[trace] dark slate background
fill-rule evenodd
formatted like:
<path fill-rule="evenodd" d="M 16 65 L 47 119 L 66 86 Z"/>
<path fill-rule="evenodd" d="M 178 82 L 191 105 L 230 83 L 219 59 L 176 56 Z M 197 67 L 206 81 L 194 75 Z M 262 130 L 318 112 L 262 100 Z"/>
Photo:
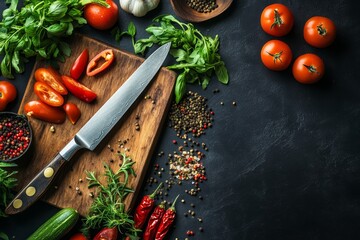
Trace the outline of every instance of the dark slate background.
<path fill-rule="evenodd" d="M 208 103 L 215 113 L 214 127 L 198 140 L 207 144 L 209 149 L 204 160 L 208 178 L 201 186 L 202 201 L 185 193 L 186 186 L 177 186 L 171 189 L 166 199 L 172 200 L 179 192 L 187 204 L 177 203 L 178 216 L 175 229 L 169 234 L 169 239 L 185 239 L 187 230 L 195 230 L 195 239 L 360 239 L 360 234 L 360 149 L 359 145 L 360 131 L 360 82 L 359 65 L 360 23 L 357 0 L 278 1 L 291 8 L 295 18 L 294 28 L 289 35 L 280 39 L 289 44 L 295 57 L 308 52 L 316 53 L 325 60 L 326 75 L 320 83 L 310 86 L 298 84 L 293 78 L 290 69 L 283 72 L 271 72 L 263 66 L 260 59 L 260 49 L 265 42 L 273 38 L 262 31 L 259 22 L 261 10 L 273 1 L 235 0 L 230 9 L 220 16 L 207 22 L 195 24 L 204 34 L 214 36 L 218 34 L 221 40 L 220 52 L 229 70 L 230 82 L 228 86 L 221 85 L 214 79 L 206 91 L 194 85 L 187 88 L 208 97 Z M 26 212 L 0 221 L 0 230 L 18 239 L 24 239 L 59 209 L 40 202 Z M 336 42 L 327 49 L 316 49 L 306 44 L 302 36 L 302 31 L 305 21 L 315 15 L 326 16 L 334 20 L 338 30 Z M 168 1 L 162 1 L 158 8 L 142 18 L 136 18 L 120 10 L 119 26 L 124 30 L 130 21 L 134 22 L 138 30 L 137 39 L 147 37 L 144 30 L 155 16 L 174 13 Z M 165 166 L 166 157 L 158 158 L 157 153 L 164 150 L 166 156 L 178 148 L 171 143 L 176 137 L 174 130 L 164 126 L 152 162 Z M 125 38 L 119 45 L 108 32 L 97 31 L 85 26 L 80 32 L 122 49 L 133 52 L 129 38 Z M 17 110 L 34 62 L 30 61 L 25 72 L 14 80 L 20 94 L 16 102 L 10 106 L 12 111 Z M 190 209 L 190 202 L 195 204 L 196 218 L 184 217 L 183 213 Z M 151 190 L 144 184 L 143 195 Z M 1 0 L 0 11 L 5 10 L 5 4 Z M 201 225 L 204 229 L 203 234 L 197 230 Z M 202 225 L 197 221 L 197 217 L 203 218 Z M 153 176 L 153 170 L 149 168 L 149 176 Z M 217 87 L 221 93 L 212 93 Z M 163 176 L 163 181 L 167 176 L 167 171 Z M 232 106 L 234 100 L 238 105 Z"/>

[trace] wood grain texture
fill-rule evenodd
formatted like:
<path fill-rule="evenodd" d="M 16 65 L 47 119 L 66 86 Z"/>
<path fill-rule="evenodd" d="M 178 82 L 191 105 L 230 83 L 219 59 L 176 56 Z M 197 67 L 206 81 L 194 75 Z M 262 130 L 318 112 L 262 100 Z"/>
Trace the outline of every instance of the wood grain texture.
<path fill-rule="evenodd" d="M 135 193 L 128 195 L 125 203 L 128 208 L 132 207 L 145 176 L 150 159 L 172 98 L 172 94 L 176 76 L 174 72 L 162 68 L 155 77 L 153 81 L 123 118 L 96 149 L 92 152 L 85 150 L 78 152 L 59 174 L 54 184 L 41 199 L 60 208 L 71 207 L 77 209 L 81 215 L 85 215 L 92 201 L 89 195 L 95 189 L 87 189 L 86 171 L 93 171 L 99 176 L 104 172 L 103 164 L 107 163 L 115 170 L 119 168 L 121 160 L 116 152 L 126 152 L 135 162 L 134 167 L 137 177 L 130 178 L 130 186 L 135 189 Z M 82 114 L 78 122 L 73 126 L 68 119 L 65 123 L 56 125 L 48 123 L 32 118 L 29 119 L 34 133 L 34 151 L 31 158 L 19 175 L 19 189 L 27 184 L 73 137 L 76 133 L 112 95 L 140 65 L 144 59 L 120 50 L 90 38 L 80 35 L 76 35 L 71 42 L 72 55 L 65 62 L 60 64 L 59 72 L 64 75 L 68 75 L 72 64 L 83 49 L 88 48 L 90 59 L 104 49 L 112 48 L 116 57 L 115 61 L 108 70 L 95 77 L 84 76 L 78 80 L 97 93 L 98 97 L 93 103 L 89 104 L 81 101 L 69 94 L 66 101 L 76 103 Z M 19 113 L 23 113 L 23 108 L 26 103 L 37 98 L 33 91 L 35 79 L 30 77 L 22 102 L 19 109 Z M 36 62 L 31 77 L 38 67 L 46 65 L 42 62 Z M 139 122 L 140 128 L 139 132 L 135 128 L 135 122 Z M 49 129 L 54 125 L 56 130 L 53 134 Z M 79 188 L 81 195 L 75 189 Z M 149 95 L 151 99 L 144 98 Z"/>

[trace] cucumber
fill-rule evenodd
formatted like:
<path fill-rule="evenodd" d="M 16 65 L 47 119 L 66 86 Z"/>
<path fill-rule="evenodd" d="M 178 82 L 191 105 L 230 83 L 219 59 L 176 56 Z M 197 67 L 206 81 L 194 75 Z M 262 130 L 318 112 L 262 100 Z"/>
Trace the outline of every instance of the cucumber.
<path fill-rule="evenodd" d="M 64 208 L 58 212 L 49 219 L 34 232 L 31 236 L 26 239 L 29 240 L 55 240 L 59 239 L 67 233 L 76 224 L 79 217 L 79 214 L 75 209 L 71 208 Z"/>

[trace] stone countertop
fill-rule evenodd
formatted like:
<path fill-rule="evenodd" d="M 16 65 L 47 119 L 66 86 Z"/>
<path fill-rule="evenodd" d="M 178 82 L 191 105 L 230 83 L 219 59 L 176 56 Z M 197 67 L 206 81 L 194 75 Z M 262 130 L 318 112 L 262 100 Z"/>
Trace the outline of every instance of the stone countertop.
<path fill-rule="evenodd" d="M 214 36 L 218 34 L 220 38 L 220 52 L 229 71 L 230 83 L 226 87 L 213 79 L 206 91 L 195 85 L 188 85 L 188 90 L 196 91 L 208 99 L 208 105 L 215 112 L 213 127 L 197 140 L 206 143 L 209 150 L 205 152 L 204 164 L 208 180 L 200 184 L 202 200 L 184 193 L 190 183 L 172 187 L 165 199 L 170 201 L 179 193 L 186 203 L 177 203 L 178 215 L 175 228 L 170 232 L 168 239 L 185 239 L 187 230 L 195 231 L 195 236 L 188 239 L 240 239 L 244 240 L 267 239 L 358 239 L 360 235 L 359 225 L 360 221 L 360 146 L 360 80 L 359 68 L 360 19 L 358 15 L 358 3 L 354 0 L 280 1 L 291 9 L 295 18 L 295 24 L 289 35 L 279 38 L 272 37 L 261 30 L 259 19 L 264 7 L 274 2 L 243 0 L 233 2 L 232 6 L 220 16 L 206 22 L 193 24 L 206 35 Z M 290 68 L 282 72 L 274 72 L 267 69 L 261 64 L 260 53 L 262 45 L 270 39 L 280 39 L 289 44 L 295 57 L 308 52 L 316 53 L 325 60 L 326 76 L 316 85 L 302 85 L 294 80 Z M 1 220 L 0 231 L 7 232 L 11 239 L 24 239 L 58 210 L 42 202 L 38 202 L 24 213 Z M 316 15 L 330 17 L 337 25 L 337 38 L 334 44 L 324 49 L 316 49 L 305 43 L 302 34 L 303 26 L 308 19 Z M 160 182 L 168 177 L 166 161 L 168 154 L 178 149 L 171 141 L 177 138 L 174 130 L 165 126 L 153 157 L 148 177 L 157 177 Z M 169 1 L 162 1 L 159 7 L 142 18 L 136 18 L 120 10 L 119 27 L 124 30 L 131 20 L 138 29 L 137 39 L 147 37 L 145 30 L 153 18 L 161 14 L 174 14 Z M 117 44 L 110 33 L 84 27 L 78 31 L 133 53 L 129 37 Z M 32 59 L 26 66 L 26 71 L 14 80 L 20 95 L 15 103 L 11 105 L 12 112 L 17 110 L 34 62 Z M 161 178 L 156 176 L 152 166 L 157 163 L 166 169 Z M 147 194 L 153 189 L 144 184 L 142 194 Z M 189 210 L 195 211 L 195 216 L 183 216 Z M 5 10 L 5 4 L 0 2 L 0 11 Z M 159 151 L 164 151 L 165 156 L 157 157 Z M 214 89 L 220 89 L 219 93 L 213 94 Z"/>

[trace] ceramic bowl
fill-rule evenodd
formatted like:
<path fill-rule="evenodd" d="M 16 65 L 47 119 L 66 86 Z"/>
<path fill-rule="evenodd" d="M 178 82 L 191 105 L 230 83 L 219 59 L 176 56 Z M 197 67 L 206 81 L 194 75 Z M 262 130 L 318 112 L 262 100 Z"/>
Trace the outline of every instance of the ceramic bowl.
<path fill-rule="evenodd" d="M 23 158 L 28 158 L 31 152 L 31 148 L 33 137 L 31 126 L 26 116 L 10 112 L 0 112 L 0 161 L 5 162 L 11 162 L 19 164 L 26 160 Z"/>
<path fill-rule="evenodd" d="M 189 22 L 200 22 L 208 20 L 217 16 L 224 12 L 231 4 L 234 0 L 216 0 L 216 4 L 218 5 L 215 9 L 210 12 L 206 13 L 202 13 L 197 11 L 192 8 L 186 4 L 187 0 L 170 0 L 172 6 L 176 15 Z"/>

